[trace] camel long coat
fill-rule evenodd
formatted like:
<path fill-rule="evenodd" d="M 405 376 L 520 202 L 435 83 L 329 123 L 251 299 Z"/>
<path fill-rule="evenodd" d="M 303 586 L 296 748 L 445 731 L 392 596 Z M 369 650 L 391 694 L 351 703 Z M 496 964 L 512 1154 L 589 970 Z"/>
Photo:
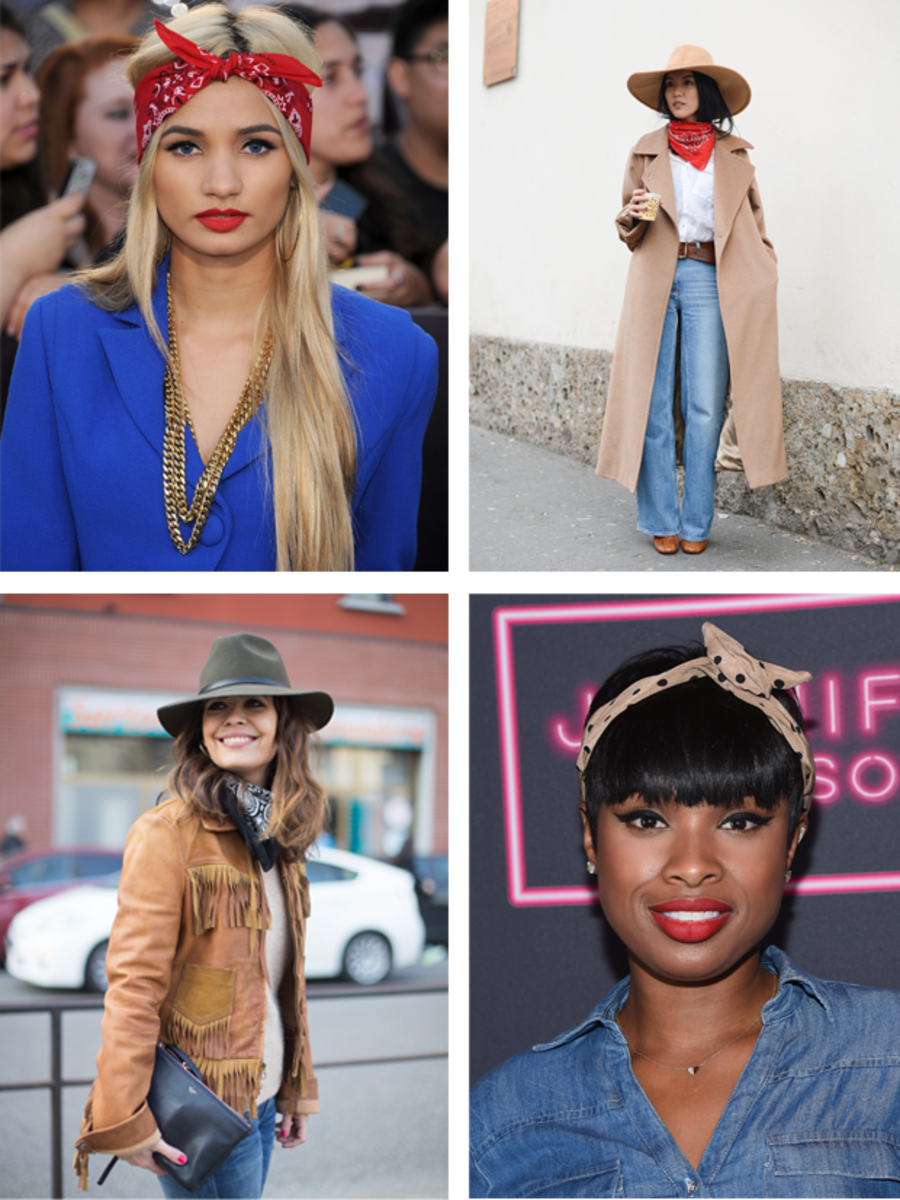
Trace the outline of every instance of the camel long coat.
<path fill-rule="evenodd" d="M 729 358 L 732 407 L 724 425 L 716 467 L 744 471 L 751 489 L 787 478 L 778 356 L 776 299 L 777 273 L 775 252 L 767 236 L 754 169 L 747 156 L 748 142 L 731 135 L 716 141 L 714 168 L 714 219 L 718 293 Z M 641 187 L 662 196 L 656 222 L 633 222 L 623 207 L 616 220 L 619 236 L 633 253 L 617 336 L 596 474 L 618 481 L 635 492 L 665 315 L 677 264 L 679 237 L 666 127 L 644 136 L 631 151 L 623 186 L 623 204 L 627 206 L 634 189 Z"/>

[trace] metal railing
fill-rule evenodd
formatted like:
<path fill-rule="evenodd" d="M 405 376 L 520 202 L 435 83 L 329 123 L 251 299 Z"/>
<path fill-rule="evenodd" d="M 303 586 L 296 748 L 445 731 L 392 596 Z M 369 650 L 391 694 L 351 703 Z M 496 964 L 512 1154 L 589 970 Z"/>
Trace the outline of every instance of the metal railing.
<path fill-rule="evenodd" d="M 51 1200 L 63 1200 L 63 1158 L 64 1154 L 62 1111 L 63 1089 L 70 1087 L 90 1087 L 95 1078 L 65 1079 L 62 1075 L 62 1014 L 69 1011 L 103 1010 L 104 998 L 98 997 L 75 997 L 54 1001 L 37 1000 L 24 1003 L 0 1002 L 0 1015 L 48 1013 L 50 1017 L 50 1079 L 0 1084 L 0 1092 L 49 1090 L 51 1106 L 50 1136 L 51 1140 Z M 307 1002 L 319 999 L 356 999 L 379 995 L 402 995 L 447 992 L 447 984 L 387 983 L 356 990 L 346 986 L 307 986 Z M 447 1050 L 440 1052 L 428 1052 L 342 1060 L 316 1061 L 315 1068 L 317 1072 L 331 1068 L 376 1065 L 447 1058 Z"/>

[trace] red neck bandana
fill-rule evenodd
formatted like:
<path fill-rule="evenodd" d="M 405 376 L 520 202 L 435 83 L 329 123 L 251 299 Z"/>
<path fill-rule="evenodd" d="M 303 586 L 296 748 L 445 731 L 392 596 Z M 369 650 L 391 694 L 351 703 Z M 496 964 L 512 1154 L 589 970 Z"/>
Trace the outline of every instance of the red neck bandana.
<path fill-rule="evenodd" d="M 283 115 L 296 134 L 309 162 L 312 119 L 312 103 L 306 85 L 321 86 L 323 82 L 314 72 L 293 57 L 279 54 L 233 54 L 224 61 L 156 20 L 156 30 L 165 45 L 179 56 L 177 60 L 150 71 L 138 82 L 134 97 L 139 163 L 150 138 L 162 122 L 212 81 L 226 81 L 232 76 L 243 78 L 258 87 Z"/>
<path fill-rule="evenodd" d="M 711 156 L 715 142 L 715 133 L 711 123 L 691 122 L 679 122 L 674 120 L 669 122 L 668 130 L 669 142 L 671 149 L 700 171 L 704 170 Z"/>

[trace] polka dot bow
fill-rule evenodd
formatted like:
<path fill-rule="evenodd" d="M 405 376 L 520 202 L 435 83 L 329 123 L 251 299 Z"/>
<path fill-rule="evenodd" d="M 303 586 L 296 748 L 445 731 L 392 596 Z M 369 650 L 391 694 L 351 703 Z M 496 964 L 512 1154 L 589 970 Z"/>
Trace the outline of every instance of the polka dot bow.
<path fill-rule="evenodd" d="M 309 162 L 312 121 L 312 105 L 307 85 L 317 87 L 323 85 L 318 75 L 294 57 L 278 54 L 233 54 L 222 60 L 156 20 L 156 31 L 167 47 L 179 56 L 174 62 L 167 63 L 147 73 L 137 84 L 134 97 L 139 163 L 154 132 L 165 120 L 211 82 L 224 81 L 235 75 L 257 86 L 283 115 L 297 136 Z"/>
<path fill-rule="evenodd" d="M 617 697 L 593 713 L 586 726 L 577 763 L 579 774 L 585 771 L 594 747 L 616 716 L 635 704 L 666 689 L 705 675 L 736 697 L 762 710 L 769 721 L 784 737 L 800 761 L 804 785 L 803 814 L 811 807 L 816 775 L 812 750 L 806 737 L 789 712 L 775 697 L 774 693 L 792 688 L 813 678 L 809 672 L 792 671 L 752 658 L 738 642 L 707 621 L 702 628 L 707 655 L 679 665 L 660 675 L 639 680 Z"/>

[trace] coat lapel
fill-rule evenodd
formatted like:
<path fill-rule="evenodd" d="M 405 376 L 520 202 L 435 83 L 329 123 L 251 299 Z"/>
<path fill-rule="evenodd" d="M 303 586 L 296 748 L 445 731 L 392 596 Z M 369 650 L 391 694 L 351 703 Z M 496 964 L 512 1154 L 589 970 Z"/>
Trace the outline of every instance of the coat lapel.
<path fill-rule="evenodd" d="M 677 229 L 677 219 L 674 186 L 668 155 L 668 134 L 665 128 L 653 133 L 646 138 L 646 153 L 653 156 L 644 171 L 643 178 L 647 190 L 661 195 L 660 208 Z"/>
<path fill-rule="evenodd" d="M 737 213 L 749 190 L 755 174 L 755 169 L 749 161 L 736 156 L 734 150 L 753 148 L 747 142 L 732 136 L 717 142 L 715 155 L 714 214 L 717 242 L 717 254 L 720 255 L 730 236 Z"/>
<path fill-rule="evenodd" d="M 737 156 L 734 152 L 741 149 L 752 149 L 751 143 L 731 135 L 716 142 L 715 164 L 714 209 L 717 251 L 721 252 L 730 235 L 735 218 L 754 178 L 755 169 L 750 162 Z M 673 181 L 668 152 L 668 129 L 663 128 L 645 136 L 635 147 L 636 151 L 649 156 L 650 160 L 643 173 L 643 180 L 647 189 L 661 195 L 660 206 L 677 229 L 678 224 Z"/>

